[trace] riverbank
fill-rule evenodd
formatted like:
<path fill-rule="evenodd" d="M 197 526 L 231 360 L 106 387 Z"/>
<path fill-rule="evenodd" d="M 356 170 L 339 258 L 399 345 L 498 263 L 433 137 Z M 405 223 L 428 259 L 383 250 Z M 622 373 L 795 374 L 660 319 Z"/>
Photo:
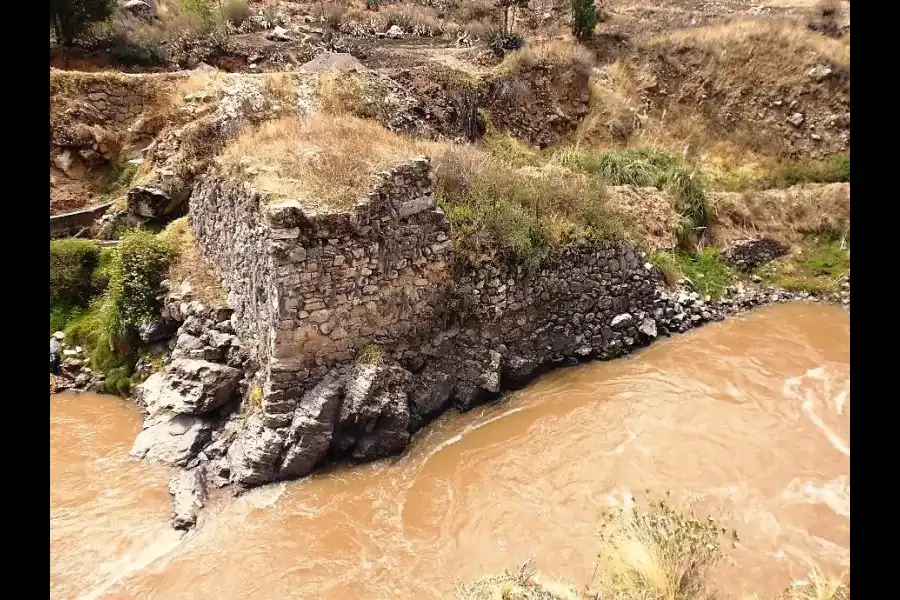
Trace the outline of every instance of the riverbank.
<path fill-rule="evenodd" d="M 627 360 L 597 361 L 546 374 L 525 389 L 462 414 L 451 411 L 417 434 L 403 455 L 351 468 L 323 468 L 305 480 L 260 487 L 236 498 L 212 493 L 195 529 L 156 562 L 143 562 L 168 541 L 170 506 L 165 484 L 173 470 L 126 458 L 142 418 L 132 405 L 112 397 L 62 395 L 51 402 L 51 452 L 54 462 L 52 529 L 64 536 L 55 536 L 53 583 L 85 594 L 114 580 L 108 594 L 185 595 L 201 600 L 216 594 L 237 598 L 265 589 L 323 598 L 452 597 L 455 585 L 517 565 L 533 552 L 540 573 L 582 587 L 590 582 L 600 547 L 598 514 L 611 507 L 663 498 L 680 511 L 712 516 L 739 536 L 736 549 L 724 538 L 726 555 L 713 578 L 724 596 L 773 598 L 806 570 L 806 557 L 820 564 L 824 572 L 839 574 L 849 559 L 849 459 L 829 439 L 849 441 L 849 316 L 836 307 L 795 302 L 762 308 L 652 344 Z M 100 432 L 120 427 L 114 461 L 102 452 L 103 444 L 78 443 L 98 434 L 91 425 L 96 418 Z M 94 545 L 102 549 L 102 566 L 83 552 Z M 122 550 L 123 528 L 114 523 L 137 523 Z M 86 463 L 61 461 L 65 453 L 87 456 Z M 78 479 L 93 472 L 87 485 Z"/>

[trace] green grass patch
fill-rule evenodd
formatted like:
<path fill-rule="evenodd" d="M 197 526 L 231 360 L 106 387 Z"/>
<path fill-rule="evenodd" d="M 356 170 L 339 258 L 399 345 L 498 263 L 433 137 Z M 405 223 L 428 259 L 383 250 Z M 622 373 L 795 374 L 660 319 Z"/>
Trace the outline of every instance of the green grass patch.
<path fill-rule="evenodd" d="M 377 345 L 371 344 L 362 348 L 357 355 L 357 363 L 376 364 L 381 364 L 383 361 L 383 356 L 381 348 Z"/>
<path fill-rule="evenodd" d="M 63 330 L 68 323 L 86 311 L 93 298 L 105 287 L 102 280 L 96 275 L 103 264 L 103 254 L 96 242 L 80 239 L 61 239 L 50 241 L 50 266 L 49 270 L 50 290 L 50 332 Z"/>
<path fill-rule="evenodd" d="M 596 175 L 609 185 L 631 185 L 641 187 L 656 187 L 672 194 L 678 202 L 680 213 L 691 226 L 683 229 L 680 238 L 684 246 L 693 247 L 693 236 L 699 237 L 709 224 L 709 208 L 704 184 L 700 175 L 681 159 L 671 154 L 651 148 L 636 148 L 596 155 L 591 155 L 574 148 L 566 148 L 556 152 L 552 160 L 556 164 Z"/>
<path fill-rule="evenodd" d="M 537 267 L 549 249 L 561 247 L 583 240 L 617 239 L 627 236 L 627 224 L 623 218 L 605 207 L 606 196 L 603 184 L 598 178 L 587 174 L 553 167 L 549 170 L 518 166 L 514 163 L 469 146 L 450 146 L 434 157 L 437 198 L 450 223 L 457 249 L 464 254 L 474 257 L 492 256 L 497 250 L 529 268 Z"/>
<path fill-rule="evenodd" d="M 751 190 L 782 189 L 802 184 L 850 182 L 850 156 L 846 153 L 824 158 L 820 160 L 810 159 L 783 163 L 761 175 L 757 172 L 748 172 L 735 168 L 730 168 L 721 172 L 710 174 L 709 178 L 711 186 L 718 190 L 740 192 Z"/>
<path fill-rule="evenodd" d="M 102 192 L 106 195 L 114 195 L 129 188 L 135 177 L 138 169 L 138 165 L 131 164 L 121 156 L 118 160 L 108 165 L 103 173 L 102 188 Z"/>
<path fill-rule="evenodd" d="M 649 261 L 661 270 L 670 285 L 678 279 L 683 277 L 689 279 L 700 293 L 713 299 L 718 299 L 722 297 L 734 278 L 732 271 L 721 258 L 717 248 L 708 246 L 699 252 L 694 254 L 688 253 L 655 252 L 650 254 Z"/>
<path fill-rule="evenodd" d="M 138 344 L 137 327 L 158 318 L 160 306 L 157 299 L 161 292 L 160 284 L 176 254 L 170 242 L 163 237 L 141 230 L 133 230 L 124 236 L 118 248 L 109 252 L 100 253 L 92 271 L 87 274 L 88 280 L 97 281 L 104 277 L 108 282 L 104 293 L 92 300 L 87 309 L 70 315 L 65 330 L 69 340 L 86 348 L 91 358 L 93 368 L 107 375 L 107 391 L 125 394 L 130 387 L 134 364 L 138 357 Z"/>
<path fill-rule="evenodd" d="M 800 252 L 777 260 L 759 268 L 756 273 L 768 284 L 795 292 L 804 291 L 818 295 L 838 292 L 844 278 L 850 273 L 850 255 L 849 244 L 832 236 L 820 235 L 808 239 L 802 246 Z"/>

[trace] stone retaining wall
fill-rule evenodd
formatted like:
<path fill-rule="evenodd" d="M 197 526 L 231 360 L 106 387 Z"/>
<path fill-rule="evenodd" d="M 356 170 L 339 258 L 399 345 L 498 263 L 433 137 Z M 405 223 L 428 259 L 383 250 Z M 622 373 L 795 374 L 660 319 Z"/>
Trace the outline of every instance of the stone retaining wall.
<path fill-rule="evenodd" d="M 339 212 L 315 208 L 315 204 L 270 198 L 232 176 L 211 171 L 192 196 L 190 218 L 202 254 L 220 269 L 233 313 L 232 325 L 246 347 L 254 348 L 261 370 L 262 396 L 258 410 L 242 413 L 217 442 L 213 471 L 221 479 L 245 486 L 304 475 L 323 460 L 347 458 L 366 460 L 401 451 L 413 432 L 452 405 L 463 411 L 497 396 L 502 389 L 518 388 L 546 369 L 591 358 L 612 358 L 651 341 L 668 316 L 658 301 L 657 275 L 636 249 L 619 242 L 582 244 L 557 252 L 534 274 L 507 262 L 461 263 L 453 251 L 448 222 L 434 201 L 429 160 L 417 157 L 376 175 L 370 194 L 354 206 Z M 372 363 L 360 363 L 359 352 L 367 346 Z"/>

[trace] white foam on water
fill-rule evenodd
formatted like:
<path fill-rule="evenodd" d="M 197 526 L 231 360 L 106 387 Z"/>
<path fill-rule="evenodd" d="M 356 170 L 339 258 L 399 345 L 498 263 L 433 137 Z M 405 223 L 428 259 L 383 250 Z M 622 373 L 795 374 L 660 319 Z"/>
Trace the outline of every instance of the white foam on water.
<path fill-rule="evenodd" d="M 788 378 L 784 383 L 782 391 L 784 395 L 801 401 L 801 408 L 810 420 L 825 436 L 834 448 L 845 455 L 850 457 L 850 449 L 847 443 L 824 422 L 815 409 L 815 402 L 816 396 L 813 389 L 808 386 L 804 386 L 804 380 L 809 379 L 822 382 L 823 393 L 826 400 L 830 400 L 829 404 L 834 404 L 839 414 L 843 414 L 843 408 L 848 395 L 846 390 L 842 390 L 835 396 L 831 396 L 831 380 L 827 376 L 823 366 L 807 370 L 804 376 Z"/>
<path fill-rule="evenodd" d="M 144 570 L 153 563 L 169 554 L 187 538 L 189 534 L 166 527 L 157 537 L 152 544 L 141 549 L 137 554 L 132 556 L 126 555 L 117 562 L 110 575 L 101 583 L 79 597 L 79 600 L 94 600 L 103 596 L 106 592 L 120 581 L 129 577 L 134 574 Z"/>
<path fill-rule="evenodd" d="M 782 492 L 781 497 L 785 501 L 819 504 L 824 504 L 837 514 L 850 519 L 850 488 L 845 475 L 840 477 L 823 483 L 815 483 L 811 481 L 794 479 Z"/>
<path fill-rule="evenodd" d="M 624 452 L 628 445 L 632 442 L 637 438 L 636 434 L 629 429 L 626 429 L 628 436 L 627 440 L 619 444 L 614 448 L 613 453 L 620 455 Z"/>
<path fill-rule="evenodd" d="M 251 489 L 240 498 L 254 508 L 262 509 L 270 507 L 276 503 L 283 495 L 287 486 L 286 482 L 271 484 Z"/>
<path fill-rule="evenodd" d="M 522 406 L 511 409 L 481 422 L 468 426 L 461 432 L 438 444 L 428 453 L 423 462 L 426 462 L 438 453 L 451 446 L 461 441 L 464 436 L 490 424 L 494 422 L 507 417 L 511 415 L 525 410 L 525 407 Z"/>

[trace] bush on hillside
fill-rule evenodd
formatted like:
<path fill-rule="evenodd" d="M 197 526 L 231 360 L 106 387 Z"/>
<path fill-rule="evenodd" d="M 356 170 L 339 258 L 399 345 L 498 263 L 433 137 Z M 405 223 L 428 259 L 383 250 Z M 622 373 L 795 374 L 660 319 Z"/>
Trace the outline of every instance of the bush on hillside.
<path fill-rule="evenodd" d="M 156 297 L 160 294 L 160 282 L 165 278 L 167 271 L 175 256 L 175 250 L 167 240 L 143 230 L 135 230 L 123 236 L 118 249 L 118 253 L 111 266 L 110 284 L 108 293 L 116 306 L 120 322 L 127 327 L 135 327 L 155 320 L 159 313 L 159 302 Z"/>
<path fill-rule="evenodd" d="M 124 235 L 117 249 L 108 260 L 108 265 L 101 264 L 101 270 L 109 277 L 109 284 L 103 296 L 92 302 L 88 310 L 73 320 L 66 329 L 68 337 L 88 350 L 94 368 L 102 372 L 109 372 L 115 369 L 123 369 L 129 373 L 136 357 L 137 343 L 137 329 L 140 325 L 157 320 L 160 307 L 158 298 L 161 293 L 160 283 L 165 277 L 170 264 L 177 254 L 169 240 L 143 230 L 134 230 Z"/>
<path fill-rule="evenodd" d="M 709 224 L 709 208 L 704 185 L 698 174 L 691 169 L 689 165 L 676 156 L 651 148 L 635 148 L 593 156 L 588 155 L 575 149 L 569 149 L 558 152 L 554 157 L 554 163 L 596 174 L 609 185 L 631 185 L 641 187 L 656 187 L 672 194 L 679 203 L 679 209 L 688 225 L 680 234 L 680 238 L 686 240 L 703 233 Z"/>
<path fill-rule="evenodd" d="M 580 40 L 584 40 L 592 37 L 595 28 L 599 21 L 597 11 L 594 0 L 571 0 L 571 5 L 573 17 L 572 30 L 573 35 Z"/>
<path fill-rule="evenodd" d="M 58 43 L 65 46 L 72 45 L 78 36 L 86 31 L 90 24 L 105 20 L 111 15 L 116 3 L 116 0 L 50 0 L 50 23 Z"/>
<path fill-rule="evenodd" d="M 228 1 L 223 8 L 223 16 L 226 21 L 236 26 L 240 25 L 250 17 L 250 9 L 247 0 L 228 0 Z"/>
<path fill-rule="evenodd" d="M 462 252 L 474 256 L 488 255 L 497 250 L 528 267 L 536 267 L 547 249 L 564 246 L 582 240 L 597 240 L 624 236 L 624 226 L 620 218 L 605 207 L 605 189 L 598 178 L 560 168 L 547 170 L 530 167 L 519 168 L 507 161 L 467 146 L 448 146 L 434 156 L 436 190 L 439 203 L 444 207 L 458 247 Z"/>
<path fill-rule="evenodd" d="M 60 239 L 50 241 L 50 296 L 51 308 L 62 310 L 87 307 L 96 290 L 92 276 L 100 261 L 100 248 L 94 241 L 78 239 Z"/>

